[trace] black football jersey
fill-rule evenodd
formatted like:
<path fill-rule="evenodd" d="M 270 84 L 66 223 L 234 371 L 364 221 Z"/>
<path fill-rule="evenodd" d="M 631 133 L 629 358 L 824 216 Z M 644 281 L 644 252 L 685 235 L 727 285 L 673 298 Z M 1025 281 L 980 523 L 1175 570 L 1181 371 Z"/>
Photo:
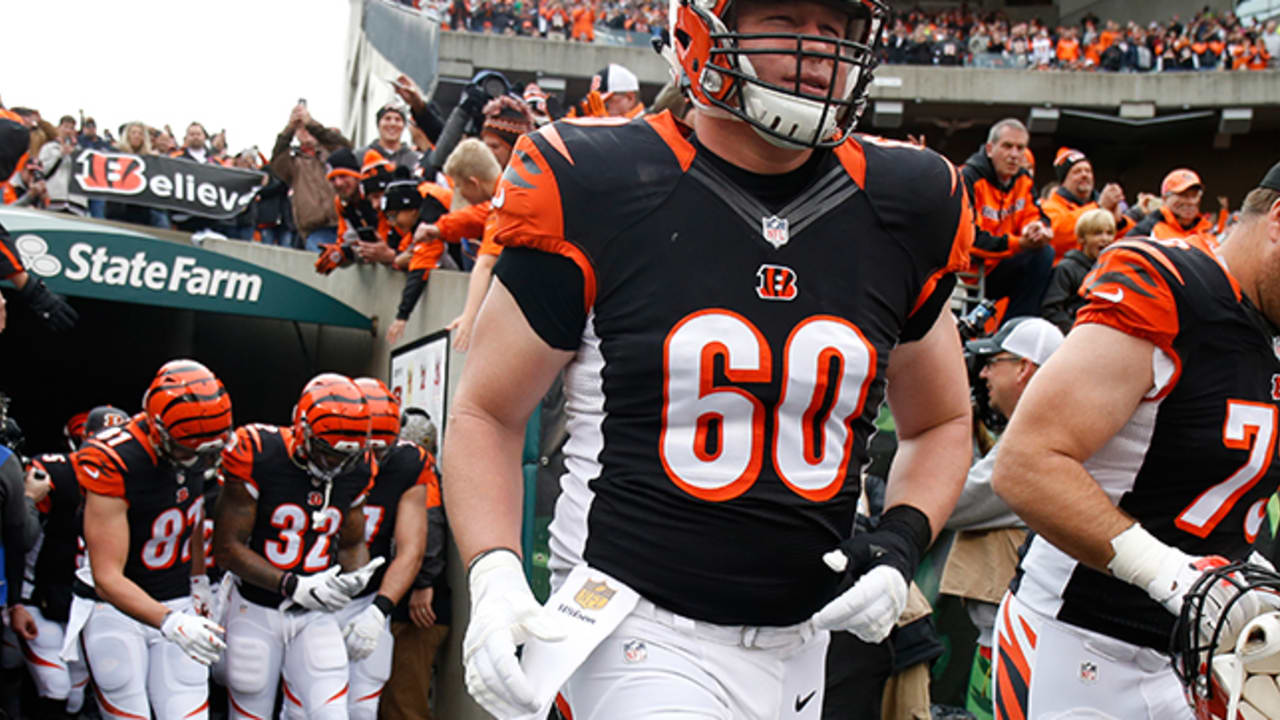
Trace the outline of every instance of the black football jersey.
<path fill-rule="evenodd" d="M 157 457 L 143 427 L 144 419 L 140 414 L 124 425 L 108 428 L 98 433 L 72 455 L 78 482 L 85 490 L 108 496 L 122 498 L 127 502 L 130 542 L 124 574 L 156 600 L 162 601 L 190 595 L 191 535 L 197 529 L 197 543 L 202 539 L 196 525 L 202 516 L 204 479 L 203 473 L 187 472 Z"/>
<path fill-rule="evenodd" d="M 851 532 L 869 434 L 885 393 L 885 368 L 898 343 L 918 339 L 934 324 L 951 287 L 951 273 L 966 263 L 974 229 L 961 179 L 949 162 L 933 152 L 867 137 L 853 138 L 810 159 L 811 178 L 790 197 L 768 204 L 730 177 L 735 172 L 700 148 L 669 114 L 627 122 L 559 122 L 519 139 L 494 199 L 500 244 L 558 254 L 574 262 L 582 274 L 581 338 L 564 378 L 570 438 L 564 449 L 567 471 L 551 528 L 552 566 L 558 573 L 583 562 L 616 576 L 655 603 L 682 615 L 721 624 L 786 625 L 803 621 L 835 595 L 840 579 L 820 559 Z M 539 298 L 512 290 L 532 327 Z"/>
<path fill-rule="evenodd" d="M 1155 385 L 1127 424 L 1084 465 L 1112 501 L 1160 540 L 1193 555 L 1220 555 L 1233 559 L 1246 558 L 1266 516 L 1265 505 L 1280 481 L 1280 465 L 1274 463 L 1278 427 L 1277 402 L 1280 397 L 1280 362 L 1277 332 L 1242 294 L 1236 280 L 1207 248 L 1180 240 L 1131 240 L 1108 247 L 1080 288 L 1088 303 L 1077 316 L 1077 324 L 1098 323 L 1152 342 L 1158 350 L 1154 359 Z M 1037 535 L 1029 543 L 1012 586 L 1018 597 L 1036 610 L 1084 628 L 1166 652 L 1174 617 L 1139 588 L 1087 567 Z"/>
<path fill-rule="evenodd" d="M 393 555 L 397 512 L 402 495 L 411 488 L 421 485 L 427 488 L 426 506 L 439 505 L 439 487 L 434 465 L 434 458 L 424 449 L 414 443 L 400 443 L 390 450 L 381 463 L 377 464 L 373 483 L 363 508 L 365 516 L 365 540 L 369 550 L 370 558 L 385 557 L 389 562 L 381 566 L 367 584 L 361 595 L 373 594 L 378 590 L 383 576 Z"/>
<path fill-rule="evenodd" d="M 347 509 L 363 501 L 370 485 L 370 468 L 362 465 L 335 479 L 326 502 L 324 485 L 313 481 L 309 473 L 293 459 L 294 440 L 292 428 L 251 424 L 237 428 L 235 446 L 223 454 L 223 482 L 242 482 L 250 495 L 256 499 L 256 516 L 248 547 L 279 569 L 305 575 L 321 572 L 336 564 L 338 535 Z M 284 599 L 278 592 L 241 582 L 240 592 L 248 601 L 276 608 Z"/>
<path fill-rule="evenodd" d="M 44 517 L 43 535 L 34 566 L 34 581 L 31 595 L 25 600 L 39 607 L 46 618 L 60 622 L 67 622 L 71 598 L 71 589 L 80 548 L 82 498 L 74 467 L 68 454 L 42 454 L 31 461 L 33 465 L 44 470 L 50 476 L 51 490 L 37 507 Z"/>

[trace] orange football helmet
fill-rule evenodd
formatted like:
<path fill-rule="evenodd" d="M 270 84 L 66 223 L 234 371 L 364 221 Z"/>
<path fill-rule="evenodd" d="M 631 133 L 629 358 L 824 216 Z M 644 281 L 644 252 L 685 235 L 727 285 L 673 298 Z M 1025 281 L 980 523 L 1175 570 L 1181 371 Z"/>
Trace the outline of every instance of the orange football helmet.
<path fill-rule="evenodd" d="M 400 404 L 381 380 L 370 377 L 361 377 L 353 381 L 362 392 L 371 415 L 371 430 L 369 442 L 370 449 L 378 460 L 382 459 L 390 449 L 396 445 L 400 431 Z"/>
<path fill-rule="evenodd" d="M 164 364 L 158 371 L 143 397 L 142 404 L 152 445 L 161 456 L 183 468 L 210 471 L 220 464 L 222 451 L 233 443 L 231 400 L 221 381 L 205 366 L 195 360 L 179 359 Z"/>
<path fill-rule="evenodd" d="M 321 373 L 305 385 L 293 414 L 294 435 L 298 440 L 298 449 L 314 481 L 329 483 L 356 465 L 368 447 L 371 419 L 369 408 L 361 391 L 350 378 L 336 373 Z"/>
<path fill-rule="evenodd" d="M 737 29 L 733 0 L 669 0 L 670 60 L 681 88 L 699 110 L 723 117 L 734 117 L 747 123 L 768 141 L 783 147 L 822 147 L 835 145 L 852 130 L 866 103 L 883 29 L 890 9 L 884 0 L 821 0 L 847 14 L 849 20 L 842 40 L 827 36 L 779 32 L 745 34 Z M 825 68 L 796 74 L 794 79 L 779 85 L 761 80 L 751 60 L 766 55 L 786 54 L 794 59 L 795 67 Z M 772 46 L 744 48 L 742 40 L 771 42 Z"/>

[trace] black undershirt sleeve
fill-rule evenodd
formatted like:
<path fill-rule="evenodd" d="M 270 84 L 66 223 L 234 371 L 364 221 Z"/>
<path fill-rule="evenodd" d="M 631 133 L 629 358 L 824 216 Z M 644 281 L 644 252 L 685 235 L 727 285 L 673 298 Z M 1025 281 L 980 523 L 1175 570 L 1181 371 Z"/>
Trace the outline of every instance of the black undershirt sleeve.
<path fill-rule="evenodd" d="M 932 293 L 922 306 L 908 318 L 899 338 L 900 342 L 911 342 L 921 339 L 930 330 L 949 301 L 956 282 L 955 274 L 948 274 L 939 280 Z"/>
<path fill-rule="evenodd" d="M 526 248 L 509 247 L 504 249 L 494 268 L 494 273 L 514 297 L 531 328 L 551 347 L 574 352 L 579 347 L 586 320 L 583 274 L 573 261 L 563 256 Z"/>

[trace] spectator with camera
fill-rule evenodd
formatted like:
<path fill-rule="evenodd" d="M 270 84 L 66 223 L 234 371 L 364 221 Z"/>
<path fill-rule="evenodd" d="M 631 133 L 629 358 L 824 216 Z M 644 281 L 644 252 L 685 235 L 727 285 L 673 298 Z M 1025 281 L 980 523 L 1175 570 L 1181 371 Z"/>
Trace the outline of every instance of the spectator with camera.
<path fill-rule="evenodd" d="M 337 242 L 338 209 L 334 201 L 337 193 L 327 177 L 328 170 L 326 163 L 331 154 L 342 148 L 350 149 L 352 143 L 334 129 L 327 128 L 311 118 L 304 101 L 300 101 L 292 110 L 286 127 L 278 134 L 269 163 L 271 171 L 285 183 L 292 193 L 293 226 L 296 230 L 299 244 L 309 251 L 318 251 L 322 245 Z M 298 145 L 291 144 L 296 138 Z"/>
<path fill-rule="evenodd" d="M 996 609 L 1017 567 L 1018 550 L 1027 535 L 1026 524 L 992 491 L 991 475 L 999 449 L 999 441 L 970 468 L 960 499 L 945 527 L 958 531 L 943 571 L 939 592 L 960 597 L 979 634 L 966 701 L 967 709 L 977 717 L 992 717 L 990 677 Z M 1039 317 L 1016 317 L 1007 321 L 994 335 L 966 342 L 965 350 L 980 383 L 984 384 L 986 402 L 997 418 L 1008 420 L 1033 376 L 1063 341 L 1063 334 L 1051 323 Z"/>

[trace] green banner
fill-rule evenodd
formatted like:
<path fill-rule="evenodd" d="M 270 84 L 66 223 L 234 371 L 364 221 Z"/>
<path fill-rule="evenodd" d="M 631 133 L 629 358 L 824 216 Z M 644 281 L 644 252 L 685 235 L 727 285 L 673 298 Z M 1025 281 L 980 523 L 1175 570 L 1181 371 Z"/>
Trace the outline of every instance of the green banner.
<path fill-rule="evenodd" d="M 365 329 L 371 329 L 371 320 L 353 308 L 316 289 L 284 275 L 238 259 L 192 246 L 160 239 L 137 232 L 91 222 L 14 210 L 0 210 L 0 222 L 8 231 L 27 271 L 44 278 L 50 289 L 66 295 L 193 310 L 273 318 Z"/>

